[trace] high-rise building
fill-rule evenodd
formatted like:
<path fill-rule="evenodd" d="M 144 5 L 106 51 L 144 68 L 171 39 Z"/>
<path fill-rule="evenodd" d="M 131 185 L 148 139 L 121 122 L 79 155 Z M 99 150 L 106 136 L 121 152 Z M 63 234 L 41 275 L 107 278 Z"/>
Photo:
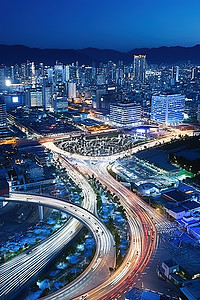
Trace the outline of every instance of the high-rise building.
<path fill-rule="evenodd" d="M 197 121 L 200 122 L 200 102 L 198 103 L 197 116 Z"/>
<path fill-rule="evenodd" d="M 57 64 L 56 66 L 55 64 L 54 71 L 54 80 L 56 84 L 62 84 L 64 81 L 64 76 L 63 65 L 61 64 Z"/>
<path fill-rule="evenodd" d="M 106 82 L 105 75 L 103 74 L 98 74 L 97 77 L 97 85 L 104 85 Z"/>
<path fill-rule="evenodd" d="M 93 101 L 93 108 L 100 109 L 102 108 L 102 104 L 103 100 L 102 96 L 106 94 L 106 89 L 104 88 L 100 89 L 98 89 L 96 90 L 96 94 L 95 101 Z"/>
<path fill-rule="evenodd" d="M 139 82 L 144 82 L 145 80 L 146 61 L 146 55 L 134 55 L 134 79 Z"/>
<path fill-rule="evenodd" d="M 64 72 L 64 78 L 65 80 L 64 81 L 68 82 L 70 78 L 70 74 L 69 65 L 67 65 L 66 67 L 65 65 Z"/>
<path fill-rule="evenodd" d="M 179 81 L 179 66 L 173 66 L 172 69 L 172 78 L 174 81 L 174 83 Z"/>
<path fill-rule="evenodd" d="M 76 83 L 74 82 L 68 82 L 68 98 L 71 100 L 75 98 L 76 98 Z"/>
<path fill-rule="evenodd" d="M 0 70 L 0 90 L 2 90 L 2 92 L 5 88 L 5 71 L 4 67 L 1 67 Z"/>
<path fill-rule="evenodd" d="M 114 125 L 122 127 L 131 127 L 137 124 L 141 121 L 141 107 L 132 103 L 118 103 L 116 104 L 111 104 L 110 107 L 110 120 Z"/>
<path fill-rule="evenodd" d="M 165 93 L 167 94 L 152 95 L 151 110 L 151 119 L 157 122 L 161 123 L 165 123 L 166 125 L 176 123 L 182 122 L 184 118 L 185 98 L 185 96 L 180 94 L 169 94 Z"/>
<path fill-rule="evenodd" d="M 49 83 L 48 84 L 46 79 L 43 79 L 42 91 L 43 95 L 43 106 L 45 110 L 53 111 L 54 107 L 53 100 L 53 85 Z"/>
<path fill-rule="evenodd" d="M 53 68 L 48 68 L 47 71 L 48 77 L 48 81 L 49 83 L 53 83 Z"/>
<path fill-rule="evenodd" d="M 200 76 L 199 77 L 200 72 L 198 71 L 200 71 L 199 67 L 193 67 L 192 69 L 191 80 L 194 81 L 198 80 Z"/>
<path fill-rule="evenodd" d="M 38 87 L 39 88 L 35 88 L 28 91 L 29 96 L 28 94 L 29 100 L 28 98 L 29 106 L 30 107 L 43 107 L 43 95 L 42 88 Z"/>
<path fill-rule="evenodd" d="M 35 86 L 36 80 L 36 76 L 35 65 L 33 61 L 31 64 L 31 77 L 32 85 Z"/>
<path fill-rule="evenodd" d="M 6 127 L 7 123 L 7 119 L 6 106 L 5 102 L 2 96 L 0 96 L 0 127 L 3 128 L 1 127 Z"/>

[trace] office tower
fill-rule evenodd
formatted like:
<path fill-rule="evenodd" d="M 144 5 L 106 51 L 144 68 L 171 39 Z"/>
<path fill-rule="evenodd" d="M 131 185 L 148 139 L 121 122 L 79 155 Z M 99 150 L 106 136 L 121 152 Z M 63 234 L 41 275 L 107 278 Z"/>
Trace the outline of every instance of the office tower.
<path fill-rule="evenodd" d="M 33 61 L 31 64 L 31 82 L 33 86 L 35 86 L 36 80 L 36 76 L 35 65 Z"/>
<path fill-rule="evenodd" d="M 172 69 L 172 74 L 173 82 L 176 83 L 174 82 L 179 82 L 179 66 L 173 66 Z"/>
<path fill-rule="evenodd" d="M 105 75 L 103 74 L 98 74 L 97 77 L 97 85 L 104 85 L 106 82 Z"/>
<path fill-rule="evenodd" d="M 157 122 L 161 123 L 165 123 L 166 125 L 176 123 L 182 122 L 184 118 L 185 97 L 184 95 L 178 94 L 169 94 L 165 93 L 165 94 L 154 95 L 152 96 L 151 109 L 151 119 Z"/>
<path fill-rule="evenodd" d="M 144 82 L 145 80 L 146 61 L 146 55 L 134 55 L 134 79 L 139 82 Z"/>
<path fill-rule="evenodd" d="M 60 96 L 56 97 L 56 101 L 55 105 L 56 103 L 55 111 L 59 113 L 63 113 L 68 111 L 68 101 L 66 97 L 58 97 Z"/>
<path fill-rule="evenodd" d="M 23 80 L 27 82 L 27 83 L 31 83 L 34 84 L 35 80 L 35 67 L 34 62 L 31 62 L 27 60 L 28 61 L 24 64 L 22 64 L 23 78 Z"/>
<path fill-rule="evenodd" d="M 176 78 L 175 76 L 176 82 L 179 82 L 179 66 L 177 66 L 176 69 Z"/>
<path fill-rule="evenodd" d="M 43 97 L 42 88 L 38 87 L 39 88 L 36 88 L 29 90 L 29 103 L 31 108 L 34 107 L 43 107 Z"/>
<path fill-rule="evenodd" d="M 106 71 L 107 75 L 107 82 L 108 84 L 112 84 L 114 77 L 115 70 L 114 70 L 115 68 L 114 63 L 112 61 L 108 61 L 107 66 L 107 73 Z"/>
<path fill-rule="evenodd" d="M 42 63 L 39 64 L 38 75 L 43 77 L 44 75 L 44 64 Z"/>
<path fill-rule="evenodd" d="M 141 107 L 132 103 L 119 103 L 117 104 L 111 104 L 110 107 L 110 120 L 114 125 L 122 127 L 131 127 L 137 124 L 141 121 Z"/>
<path fill-rule="evenodd" d="M 23 84 L 26 80 L 26 65 L 27 64 L 23 63 L 21 65 L 21 81 Z"/>
<path fill-rule="evenodd" d="M 53 103 L 53 88 L 51 84 L 49 84 L 43 87 L 43 103 L 45 110 L 53 111 L 54 106 Z"/>
<path fill-rule="evenodd" d="M 200 102 L 198 103 L 197 116 L 197 121 L 200 122 Z"/>
<path fill-rule="evenodd" d="M 6 106 L 5 102 L 2 96 L 0 96 L 0 128 L 5 127 L 6 127 L 7 123 L 7 119 Z"/>
<path fill-rule="evenodd" d="M 17 83 L 21 83 L 21 68 L 16 64 L 14 67 L 14 82 Z"/>
<path fill-rule="evenodd" d="M 2 90 L 2 92 L 5 88 L 5 71 L 4 67 L 0 67 L 0 90 Z"/>
<path fill-rule="evenodd" d="M 73 64 L 69 66 L 69 79 L 75 81 L 73 82 L 77 82 L 79 77 L 78 67 Z"/>
<path fill-rule="evenodd" d="M 108 87 L 108 91 L 107 93 L 102 95 L 101 100 L 101 109 L 103 109 L 109 111 L 110 107 L 111 104 L 116 103 L 119 101 L 119 94 L 114 90 L 115 89 L 111 90 L 110 91 Z"/>
<path fill-rule="evenodd" d="M 67 91 L 66 84 L 64 83 L 60 84 L 55 85 L 57 86 L 54 85 L 55 91 L 57 96 L 62 97 L 67 97 Z"/>
<path fill-rule="evenodd" d="M 64 76 L 63 65 L 61 64 L 57 64 L 59 65 L 55 65 L 54 70 L 54 80 L 56 84 L 60 84 L 64 82 Z"/>
<path fill-rule="evenodd" d="M 68 97 L 71 101 L 73 101 L 71 100 L 76 98 L 76 83 L 74 82 L 68 82 Z"/>
<path fill-rule="evenodd" d="M 64 74 L 65 80 L 63 81 L 68 82 L 70 78 L 70 74 L 69 65 L 66 65 L 64 69 Z"/>
<path fill-rule="evenodd" d="M 94 62 L 92 62 L 92 74 L 91 72 L 92 79 L 95 79 L 96 75 L 96 63 Z"/>
<path fill-rule="evenodd" d="M 195 68 L 192 68 L 191 80 L 194 81 L 198 80 L 199 78 L 199 68 L 197 67 L 193 67 Z"/>
<path fill-rule="evenodd" d="M 49 83 L 53 83 L 53 68 L 48 68 L 47 71 L 48 81 Z"/>
<path fill-rule="evenodd" d="M 102 108 L 102 105 L 101 105 L 103 101 L 103 98 L 102 97 L 105 93 L 106 95 L 106 90 L 105 88 L 103 89 L 97 89 L 96 92 L 96 98 L 93 104 L 94 105 L 93 108 L 100 109 Z"/>
<path fill-rule="evenodd" d="M 44 78 L 43 81 L 42 89 L 43 105 L 44 109 L 49 111 L 53 111 L 54 107 L 53 100 L 53 85 L 49 83 L 48 83 L 46 78 Z"/>

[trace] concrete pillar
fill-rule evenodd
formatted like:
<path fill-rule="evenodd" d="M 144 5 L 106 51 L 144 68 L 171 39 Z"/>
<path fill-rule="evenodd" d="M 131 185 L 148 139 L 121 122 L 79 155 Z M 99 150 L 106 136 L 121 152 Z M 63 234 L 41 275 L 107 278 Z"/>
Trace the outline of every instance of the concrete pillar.
<path fill-rule="evenodd" d="M 44 207 L 40 205 L 38 205 L 39 215 L 39 220 L 42 221 L 43 221 L 44 217 Z"/>

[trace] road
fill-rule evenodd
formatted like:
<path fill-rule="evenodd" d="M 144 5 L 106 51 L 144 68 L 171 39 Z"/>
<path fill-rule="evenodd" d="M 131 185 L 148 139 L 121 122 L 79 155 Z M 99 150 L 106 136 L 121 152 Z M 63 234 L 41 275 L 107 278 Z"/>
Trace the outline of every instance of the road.
<path fill-rule="evenodd" d="M 155 211 L 146 204 L 138 197 L 113 178 L 107 171 L 108 161 L 95 161 L 95 163 L 89 160 L 84 161 L 82 156 L 82 162 L 72 159 L 70 162 L 77 166 L 80 171 L 84 173 L 92 173 L 102 184 L 119 197 L 122 204 L 126 211 L 129 226 L 130 242 L 130 247 L 128 253 L 120 267 L 116 270 L 110 278 L 94 289 L 88 292 L 88 298 L 93 300 L 100 299 L 111 299 L 118 298 L 132 285 L 134 280 L 137 278 L 138 274 L 142 272 L 148 263 L 155 248 L 157 239 L 157 234 L 155 226 L 152 220 L 152 215 L 155 216 Z M 47 144 L 51 151 L 59 153 L 63 156 L 67 154 L 64 151 L 53 144 Z M 161 217 L 157 214 L 155 220 L 159 222 Z"/>
<path fill-rule="evenodd" d="M 0 273 L 4 275 L 2 276 L 3 283 L 0 278 L 0 297 L 8 293 L 13 292 L 20 287 L 39 271 L 65 246 L 71 241 L 80 230 L 82 228 L 82 224 L 78 220 L 74 219 L 70 219 L 69 223 L 68 223 L 42 243 L 41 243 L 34 248 L 34 254 L 37 254 L 37 260 L 34 264 L 34 270 L 31 270 L 26 276 L 22 274 L 16 277 L 15 283 L 12 279 L 11 275 L 10 270 L 13 270 L 21 265 L 21 262 L 27 261 L 27 257 L 25 253 L 22 254 L 1 266 L 0 269 Z M 60 159 L 68 174 L 74 181 L 82 190 L 83 196 L 83 201 L 82 205 L 87 211 L 96 212 L 96 196 L 93 190 L 85 178 L 76 170 L 63 158 L 60 156 L 56 158 Z M 110 257 L 110 263 L 113 268 L 114 260 L 114 249 L 112 249 Z M 105 273 L 103 278 L 107 278 L 109 275 L 108 269 Z M 43 256 L 44 248 L 46 253 L 46 258 L 40 260 Z M 112 246 L 114 242 L 112 237 L 109 238 L 112 239 L 111 244 Z M 78 289 L 76 289 L 78 294 L 82 292 Z M 16 197 L 17 193 L 10 196 L 12 197 Z M 32 268 L 31 264 L 30 262 L 29 267 Z M 104 266 L 101 271 L 105 270 Z M 24 198 L 27 196 L 22 194 Z M 30 198 L 34 198 L 31 195 Z M 89 287 L 92 284 L 88 284 Z M 27 201 L 31 202 L 30 199 Z M 20 270 L 17 269 L 19 273 Z M 99 280 L 96 282 L 99 283 Z M 84 290 L 83 288 L 80 290 Z"/>
<path fill-rule="evenodd" d="M 130 228 L 130 249 L 124 261 L 117 271 L 105 282 L 100 286 L 89 293 L 89 299 L 115 299 L 119 298 L 123 299 L 126 293 L 141 274 L 149 262 L 155 248 L 157 248 L 158 240 L 159 237 L 156 228 L 157 226 L 159 231 L 161 229 L 159 228 L 168 226 L 171 223 L 167 220 L 137 196 L 124 186 L 115 180 L 107 171 L 107 167 L 108 163 L 104 162 L 99 162 L 94 164 L 87 161 L 85 164 L 85 171 L 92 172 L 98 180 L 112 192 L 117 195 L 126 211 Z"/>
<path fill-rule="evenodd" d="M 88 172 L 92 172 L 100 182 L 119 197 L 122 205 L 125 209 L 127 214 L 130 232 L 130 247 L 127 255 L 121 266 L 109 278 L 109 272 L 107 267 L 107 276 L 100 276 L 100 273 L 110 261 L 112 255 L 108 254 L 114 247 L 107 249 L 109 246 L 106 241 L 102 241 L 102 249 L 105 250 L 99 252 L 99 261 L 97 258 L 90 267 L 90 272 L 95 266 L 95 272 L 98 268 L 95 281 L 93 274 L 91 278 L 84 273 L 72 283 L 73 292 L 68 286 L 47 298 L 55 299 L 60 298 L 71 299 L 70 297 L 76 298 L 76 292 L 78 295 L 87 291 L 89 299 L 112 299 L 121 297 L 133 283 L 133 281 L 137 279 L 138 274 L 142 272 L 148 263 L 153 252 L 156 246 L 157 236 L 156 228 L 152 219 L 158 223 L 164 222 L 163 218 L 159 215 L 155 215 L 155 211 L 151 208 L 138 197 L 118 182 L 111 176 L 108 174 L 107 169 L 108 161 L 104 162 L 105 158 L 104 156 L 101 162 L 99 158 L 87 157 L 87 159 L 97 160 L 95 165 L 89 163 L 87 161 L 87 168 Z M 159 141 L 153 140 L 144 145 L 140 145 L 133 148 L 118 155 L 113 155 L 110 159 L 115 159 L 126 155 L 135 153 L 142 150 L 147 147 L 154 147 Z M 55 146 L 52 142 L 46 142 L 44 146 L 60 154 L 59 158 L 70 168 L 70 166 L 65 158 L 69 154 Z M 166 142 L 171 140 L 171 136 L 160 139 L 159 142 Z M 16 278 L 19 287 L 22 280 L 25 280 L 25 274 L 22 279 L 18 277 Z M 85 157 L 81 157 L 78 155 L 69 155 L 73 158 L 83 159 Z M 88 227 L 92 225 L 90 221 L 82 220 Z M 78 175 L 76 170 L 74 176 L 74 180 L 82 175 Z M 112 242 L 112 246 L 114 242 L 109 232 L 107 234 Z M 95 236 L 98 251 L 99 243 L 98 238 Z M 8 282 L 14 285 L 14 281 L 8 280 Z M 30 277 L 34 275 L 29 270 Z M 94 228 L 90 230 L 95 233 L 95 229 Z M 15 278 L 15 272 L 13 272 L 13 278 Z M 20 273 L 21 264 L 18 268 Z M 54 242 L 52 248 L 56 247 Z M 106 263 L 104 259 L 107 254 Z M 42 244 L 44 247 L 46 250 L 46 245 Z M 7 287 L 7 281 L 4 286 Z M 91 286 L 95 284 L 96 288 Z M 85 282 L 88 284 L 87 289 Z M 85 195 L 87 198 L 87 191 Z M 79 183 L 81 184 L 81 179 Z"/>
<path fill-rule="evenodd" d="M 88 267 L 77 279 L 53 295 L 50 299 L 64 299 L 70 299 L 83 293 L 99 284 L 109 276 L 109 267 L 113 267 L 113 262 L 115 259 L 114 253 L 115 251 L 113 238 L 111 234 L 103 224 L 99 221 L 97 217 L 83 208 L 65 201 L 38 195 L 16 194 L 12 193 L 8 199 L 8 201 L 29 202 L 52 207 L 56 209 L 61 210 L 75 217 L 87 227 L 93 233 L 96 243 L 96 250 L 95 255 L 91 263 Z M 76 219 L 72 219 L 70 226 L 70 232 L 66 226 L 62 231 L 58 231 L 40 245 L 17 257 L 12 260 L 7 262 L 0 266 L 0 273 L 2 274 L 0 280 L 0 299 L 11 299 L 19 288 L 33 276 L 52 259 L 52 257 L 66 245 L 66 243 L 70 241 L 72 236 L 76 231 L 79 224 Z"/>
<path fill-rule="evenodd" d="M 177 129 L 172 132 L 171 132 L 167 135 L 159 138 L 148 141 L 146 141 L 140 144 L 135 146 L 129 150 L 123 151 L 121 153 L 108 156 L 97 157 L 93 156 L 84 156 L 74 153 L 72 154 L 61 149 L 60 153 L 64 155 L 69 158 L 72 158 L 80 160 L 86 160 L 99 161 L 101 160 L 106 161 L 111 160 L 109 161 L 114 161 L 117 159 L 129 156 L 143 150 L 157 146 L 157 145 L 170 142 L 172 138 L 180 139 L 180 135 L 184 135 L 193 136 L 193 131 L 190 132 L 186 131 L 181 131 Z M 54 145 L 54 141 L 60 141 L 60 136 L 58 139 L 54 138 L 54 140 L 48 139 L 41 139 L 40 142 L 43 146 L 53 151 L 57 152 L 57 146 Z"/>
<path fill-rule="evenodd" d="M 152 219 L 152 213 L 155 217 L 155 211 L 152 211 L 142 200 L 121 184 L 114 179 L 107 171 L 107 162 L 100 162 L 93 165 L 88 162 L 88 170 L 92 171 L 96 178 L 113 193 L 117 195 L 126 211 L 130 228 L 130 247 L 127 255 L 121 266 L 117 270 L 108 280 L 99 287 L 90 293 L 90 299 L 97 299 L 97 294 L 99 299 L 113 299 L 118 298 L 124 295 L 147 265 L 156 246 L 157 236 L 156 229 Z M 161 216 L 156 216 L 157 223 Z"/>

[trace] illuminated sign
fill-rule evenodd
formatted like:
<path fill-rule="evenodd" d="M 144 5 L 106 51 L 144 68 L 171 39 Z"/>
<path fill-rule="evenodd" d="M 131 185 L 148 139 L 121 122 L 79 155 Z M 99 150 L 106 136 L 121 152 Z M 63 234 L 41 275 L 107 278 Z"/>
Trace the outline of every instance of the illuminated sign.
<path fill-rule="evenodd" d="M 19 100 L 18 96 L 13 96 L 12 99 L 13 104 L 14 103 L 18 103 L 19 101 Z"/>

